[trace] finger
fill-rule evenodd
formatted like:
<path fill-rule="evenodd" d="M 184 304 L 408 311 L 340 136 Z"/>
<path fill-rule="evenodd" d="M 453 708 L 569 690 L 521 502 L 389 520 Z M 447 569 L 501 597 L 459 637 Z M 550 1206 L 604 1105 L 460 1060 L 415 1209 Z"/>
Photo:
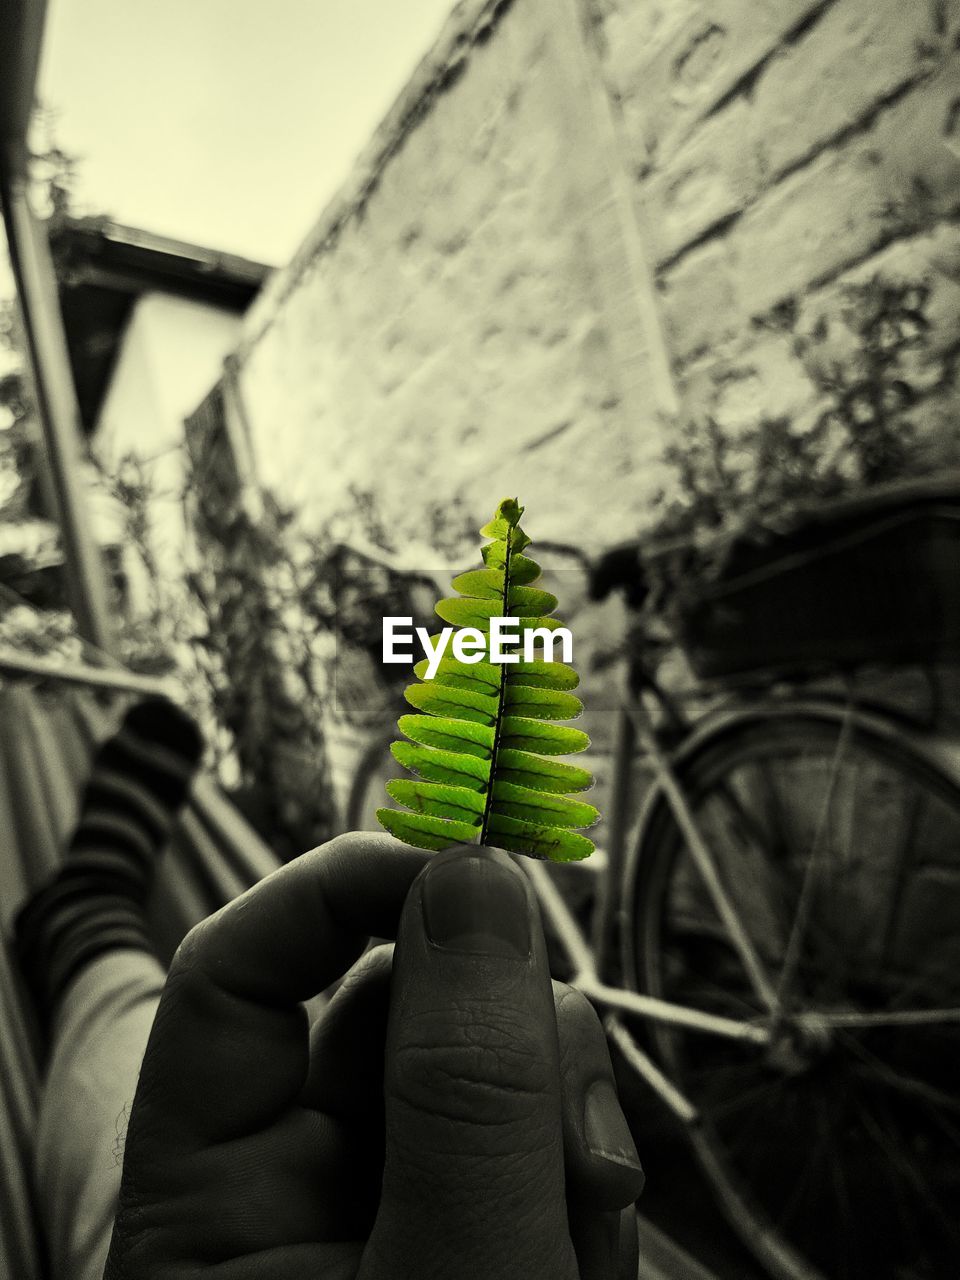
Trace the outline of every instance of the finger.
<path fill-rule="evenodd" d="M 629 1129 L 617 1097 L 614 1074 L 604 1033 L 593 1008 L 582 994 L 569 986 L 554 982 L 560 1050 L 564 1139 L 570 1229 L 582 1280 L 612 1280 L 621 1264 L 621 1208 L 631 1206 L 643 1188 L 644 1176 Z"/>
<path fill-rule="evenodd" d="M 392 937 L 409 886 L 429 856 L 384 836 L 352 834 L 340 837 L 283 867 L 193 930 L 178 950 L 165 988 L 144 1059 L 134 1111 L 150 1129 L 150 1145 L 157 1150 L 225 1140 L 255 1132 L 296 1101 L 307 1077 L 308 1035 L 301 1002 L 325 988 L 358 957 L 369 935 Z M 133 1122 L 127 1142 L 135 1140 Z"/>
<path fill-rule="evenodd" d="M 631 1205 L 626 1217 L 633 1222 L 632 1205 L 642 1189 L 643 1173 L 615 1093 L 612 1065 L 602 1027 L 592 1006 L 578 991 L 555 980 L 552 985 L 560 1049 L 561 1097 L 570 1232 L 582 1280 L 612 1280 L 621 1254 L 620 1206 Z M 367 1235 L 378 1206 L 383 1158 L 383 1060 L 394 946 L 384 945 L 366 952 L 349 972 L 312 1032 L 310 1076 L 301 1100 L 344 1125 L 352 1144 L 366 1156 L 349 1176 L 343 1168 L 334 1188 L 337 1214 L 365 1224 L 361 1235 Z M 592 1117 L 587 1132 L 586 1099 L 591 1096 L 601 1115 Z"/>
<path fill-rule="evenodd" d="M 338 1224 L 341 1232 L 349 1225 L 349 1239 L 366 1239 L 370 1234 L 379 1204 L 384 1152 L 383 1068 L 393 947 L 391 943 L 367 950 L 354 965 L 312 1029 L 310 1040 L 310 1072 L 300 1098 L 301 1106 L 333 1124 L 342 1141 L 335 1147 L 330 1143 L 324 1197 L 327 1219 Z"/>
<path fill-rule="evenodd" d="M 616 1094 L 615 1078 L 605 1037 L 595 1010 L 581 993 L 556 980 L 552 985 L 560 1051 L 561 1101 L 568 1199 L 601 1210 L 618 1210 L 636 1200 L 643 1188 L 644 1173 Z M 310 1073 L 301 1101 L 351 1126 L 364 1145 L 382 1146 L 383 1105 L 382 1086 L 384 1049 L 394 946 L 384 945 L 366 952 L 352 969 L 312 1031 Z"/>
<path fill-rule="evenodd" d="M 577 1255 L 580 1280 L 619 1280 L 620 1234 L 620 1211 L 599 1211 L 579 1203 L 574 1199 L 568 1199 L 571 1235 Z"/>
<path fill-rule="evenodd" d="M 636 1210 L 631 1206 L 622 1211 L 619 1217 L 619 1242 L 618 1265 L 614 1273 L 618 1280 L 637 1280 L 640 1260 L 638 1221 Z"/>
<path fill-rule="evenodd" d="M 639 1269 L 639 1238 L 636 1208 L 632 1205 L 621 1211 L 595 1211 L 570 1200 L 569 1204 L 571 1231 L 577 1252 L 580 1280 L 637 1280 Z"/>
<path fill-rule="evenodd" d="M 618 1098 L 614 1073 L 604 1032 L 593 1007 L 578 990 L 555 981 L 554 987 L 560 1050 L 564 1140 L 567 1179 L 573 1199 L 601 1210 L 620 1210 L 633 1203 L 641 1194 L 645 1179 L 638 1153 Z"/>
<path fill-rule="evenodd" d="M 322 1111 L 346 1123 L 372 1129 L 378 1122 L 382 1141 L 383 1115 L 383 1066 L 394 948 L 393 944 L 381 944 L 365 952 L 351 969 L 311 1030 L 309 1075 L 301 1097 L 303 1105 Z"/>
<path fill-rule="evenodd" d="M 538 906 L 526 878 L 505 853 L 473 846 L 436 855 L 413 885 L 403 911 L 395 955 L 385 1066 L 386 1150 L 381 1205 L 357 1280 L 455 1274 L 463 1280 L 483 1280 L 508 1274 L 574 1280 L 578 1271 L 566 1217 L 557 1026 Z"/>

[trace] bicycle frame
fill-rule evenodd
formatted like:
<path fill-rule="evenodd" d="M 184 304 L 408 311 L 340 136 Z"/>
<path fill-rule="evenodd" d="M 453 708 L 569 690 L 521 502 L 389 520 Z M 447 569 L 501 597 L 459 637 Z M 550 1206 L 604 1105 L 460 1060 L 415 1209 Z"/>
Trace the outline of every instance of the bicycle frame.
<path fill-rule="evenodd" d="M 825 1280 L 823 1273 L 785 1237 L 748 1180 L 742 1189 L 735 1169 L 729 1170 L 709 1091 L 702 1096 L 685 1068 L 686 1035 L 701 1042 L 690 1048 L 695 1067 L 702 1049 L 705 1063 L 744 1060 L 773 1078 L 799 1075 L 804 1048 L 814 1056 L 847 1046 L 866 1029 L 960 1024 L 960 1008 L 948 1007 L 954 994 L 908 1008 L 891 1005 L 872 1012 L 854 998 L 803 996 L 805 946 L 815 946 L 819 895 L 830 867 L 833 814 L 861 757 L 880 760 L 926 795 L 949 796 L 953 814 L 960 814 L 960 735 L 945 737 L 935 717 L 924 723 L 879 699 L 870 684 L 865 702 L 843 671 L 825 671 L 791 687 L 786 675 L 765 680 L 762 673 L 738 683 L 665 692 L 644 664 L 645 645 L 634 643 L 615 724 L 603 848 L 582 870 L 597 880 L 590 920 L 582 925 L 547 863 L 524 857 L 515 859 L 535 891 L 549 936 L 564 956 L 572 976 L 566 979 L 596 1007 L 609 1043 L 684 1128 L 721 1208 L 737 1232 L 772 1274 L 796 1280 Z M 752 748 L 783 742 L 789 762 L 795 732 L 801 764 L 811 741 L 814 791 L 796 847 L 803 860 L 797 896 L 774 938 L 754 924 L 753 899 L 741 890 L 724 841 L 731 818 L 755 857 L 776 853 L 776 830 L 752 823 L 748 772 L 728 775 L 723 769 L 753 760 Z M 699 914 L 714 913 L 709 938 L 723 941 L 722 975 L 738 965 L 736 1001 L 713 1004 L 711 988 L 663 982 L 664 926 L 670 927 L 666 882 L 678 867 L 695 882 Z M 732 808 L 714 836 L 712 797 L 717 794 Z M 638 822 L 634 800 L 641 760 L 648 778 Z M 357 770 L 354 791 L 363 800 L 372 771 Z M 641 1019 L 652 1040 L 649 1052 L 641 1045 L 633 1019 Z M 622 969 L 610 952 L 619 935 Z M 883 1087 L 898 1083 L 893 1073 Z"/>
<path fill-rule="evenodd" d="M 618 715 L 614 743 L 612 785 L 607 814 L 607 865 L 599 880 L 588 940 L 544 864 L 528 857 L 517 859 L 536 892 L 541 909 L 572 970 L 571 984 L 604 1012 L 604 1029 L 628 1062 L 681 1121 L 694 1126 L 700 1117 L 696 1108 L 637 1043 L 619 1015 L 626 1014 L 759 1046 L 773 1045 L 782 1028 L 783 978 L 774 984 L 720 876 L 715 859 L 685 794 L 680 772 L 685 761 L 719 731 L 762 719 L 790 715 L 811 716 L 854 727 L 889 739 L 909 737 L 912 749 L 935 769 L 960 781 L 960 743 L 946 743 L 919 729 L 911 733 L 902 722 L 884 714 L 855 707 L 851 696 L 845 703 L 822 696 L 797 699 L 765 694 L 755 701 L 732 700 L 689 724 L 635 660 Z M 632 900 L 641 839 L 631 842 L 631 791 L 638 747 L 654 778 L 638 823 L 641 834 L 654 805 L 666 799 L 705 888 L 764 1013 L 748 1021 L 724 1017 L 609 984 L 604 977 L 609 968 L 609 945 L 617 923 L 626 924 L 623 903 Z M 666 750 L 642 702 L 643 688 L 656 695 L 671 723 L 685 731 L 678 747 Z M 814 1031 L 834 1026 L 852 1027 L 870 1025 L 870 1015 L 837 1011 L 794 1015 L 793 1021 Z M 353 547 L 347 549 L 406 577 L 415 573 L 389 554 Z M 938 1009 L 910 1015 L 916 1022 L 960 1021 L 960 1010 Z M 897 1015 L 888 1013 L 872 1023 L 892 1024 Z M 418 572 L 440 586 L 442 574 Z"/>
<path fill-rule="evenodd" d="M 606 1012 L 604 1028 L 630 1064 L 683 1123 L 696 1124 L 700 1116 L 691 1102 L 660 1070 L 618 1017 L 618 1012 L 764 1046 L 773 1041 L 780 1015 L 780 996 L 767 973 L 718 874 L 714 859 L 686 797 L 675 766 L 721 728 L 790 713 L 837 719 L 838 705 L 827 699 L 774 699 L 752 705 L 739 705 L 709 714 L 691 730 L 671 759 L 655 737 L 637 700 L 626 699 L 619 710 L 614 749 L 614 767 L 608 824 L 607 865 L 599 885 L 589 942 L 543 863 L 528 859 L 519 860 L 534 888 L 543 913 L 574 972 L 569 983 Z M 621 904 L 631 892 L 638 861 L 627 857 L 629 798 L 635 752 L 638 745 L 653 772 L 653 783 L 639 823 L 642 831 L 646 814 L 662 796 L 669 803 L 708 893 L 757 994 L 769 1013 L 762 1021 L 739 1021 L 714 1015 L 605 983 L 609 939 Z M 960 743 L 945 744 L 917 732 L 911 736 L 911 746 L 932 765 L 953 774 L 960 782 Z M 886 737 L 903 737 L 904 728 L 879 714 L 856 710 L 849 703 L 845 713 L 850 723 Z M 807 1015 L 804 1020 L 811 1025 L 867 1025 L 870 1015 Z M 960 1010 L 929 1010 L 921 1021 L 960 1021 Z"/>
<path fill-rule="evenodd" d="M 604 1019 L 605 1030 L 631 1065 L 684 1124 L 695 1124 L 700 1116 L 693 1104 L 660 1070 L 616 1014 L 620 1011 L 713 1034 L 764 1045 L 770 1041 L 770 1030 L 760 1025 L 716 1016 L 607 984 L 601 979 L 606 967 L 606 952 L 619 902 L 628 834 L 629 789 L 631 784 L 633 761 L 638 738 L 647 751 L 657 776 L 688 831 L 696 831 L 696 824 L 664 754 L 640 720 L 638 709 L 626 701 L 620 709 L 615 739 L 613 784 L 609 813 L 610 839 L 607 846 L 607 866 L 598 887 L 598 898 L 593 917 L 592 940 L 588 943 L 572 912 L 542 863 L 529 859 L 519 860 L 538 897 L 541 909 L 574 972 L 569 982 L 593 1003 L 610 1011 Z M 709 851 L 698 833 L 703 865 L 713 868 Z M 735 929 L 749 951 L 753 950 L 734 912 Z M 726 898 L 715 871 L 711 877 L 712 888 Z"/>

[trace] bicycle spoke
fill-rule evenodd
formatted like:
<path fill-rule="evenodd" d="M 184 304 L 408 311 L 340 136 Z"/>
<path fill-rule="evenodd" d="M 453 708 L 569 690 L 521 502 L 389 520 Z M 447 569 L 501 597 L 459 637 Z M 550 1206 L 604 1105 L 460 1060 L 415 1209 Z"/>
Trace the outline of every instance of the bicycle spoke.
<path fill-rule="evenodd" d="M 728 1013 L 734 1017 L 756 1019 L 762 1012 L 754 993 L 746 988 L 735 990 L 728 984 L 720 991 L 716 982 L 696 974 L 697 981 L 690 981 L 692 975 L 685 971 L 685 979 L 682 992 L 683 1001 L 697 1008 L 707 1007 L 714 1013 Z M 665 945 L 665 953 L 680 954 L 684 949 L 684 945 L 689 948 L 693 940 L 691 934 L 672 931 L 669 940 Z"/>
<path fill-rule="evenodd" d="M 735 1093 L 724 1091 L 722 1101 L 712 1104 L 711 1110 L 713 1117 L 729 1118 L 748 1105 L 754 1105 L 761 1100 L 782 1092 L 784 1087 L 783 1078 L 773 1077 L 746 1088 L 741 1088 Z M 720 1080 L 716 1078 L 719 1074 L 716 1068 L 712 1068 L 709 1073 L 713 1084 L 719 1084 Z M 728 1069 L 732 1075 L 740 1076 L 742 1072 L 741 1068 L 732 1066 Z"/>
<path fill-rule="evenodd" d="M 885 1157 L 890 1170 L 900 1177 L 901 1192 L 893 1199 L 897 1212 L 902 1213 L 911 1205 L 917 1226 L 911 1229 L 911 1236 L 917 1242 L 929 1239 L 929 1229 L 917 1215 L 922 1210 L 927 1219 L 932 1216 L 938 1224 L 943 1239 L 951 1241 L 956 1248 L 960 1243 L 960 1226 L 955 1217 L 947 1212 L 920 1163 L 908 1159 L 906 1148 L 901 1136 L 901 1126 L 893 1116 L 883 1096 L 872 1092 L 873 1113 L 869 1110 L 865 1095 L 857 1094 L 858 1109 L 866 1131 Z M 944 1133 L 944 1119 L 937 1110 L 933 1117 L 939 1131 Z M 947 1125 L 948 1136 L 955 1142 L 956 1134 L 953 1126 Z M 914 1193 L 910 1196 L 902 1194 L 904 1188 Z"/>
<path fill-rule="evenodd" d="M 711 798 L 722 819 L 726 839 L 716 844 L 718 861 L 722 851 L 738 849 L 740 857 L 735 860 L 741 886 L 746 883 L 750 884 L 751 900 L 743 909 L 760 907 L 766 917 L 767 933 L 771 938 L 775 932 L 779 946 L 767 947 L 763 955 L 768 964 L 774 965 L 778 962 L 787 938 L 789 913 L 781 890 L 779 902 L 774 901 L 774 895 L 770 892 L 775 882 L 770 854 L 771 840 L 764 837 L 756 822 L 748 816 L 745 807 L 737 803 L 731 786 Z M 749 928 L 745 919 L 744 927 L 750 934 L 755 946 L 761 946 L 762 921 L 752 920 L 753 928 Z M 715 824 L 711 823 L 711 834 L 715 835 Z M 751 865 L 743 866 L 748 857 Z M 703 813 L 705 819 L 707 812 L 706 807 Z"/>
<path fill-rule="evenodd" d="M 728 1016 L 750 1010 L 766 1035 L 763 1045 L 693 1035 L 681 1027 L 658 1024 L 655 1034 L 667 1067 L 702 1116 L 704 1169 L 726 1192 L 726 1204 L 754 1213 L 748 1243 L 774 1231 L 809 1260 L 807 1267 L 792 1265 L 789 1253 L 758 1251 L 776 1275 L 795 1279 L 814 1270 L 831 1280 L 938 1280 L 955 1269 L 958 1236 L 947 1209 L 960 1195 L 960 1100 L 947 1066 L 960 1051 L 960 987 L 947 901 L 937 903 L 937 931 L 925 932 L 924 913 L 931 889 L 917 870 L 960 863 L 960 788 L 941 780 L 896 739 L 866 732 L 859 712 L 811 720 L 757 722 L 717 740 L 679 779 L 687 790 L 687 808 L 740 923 L 782 1003 L 768 1008 L 706 877 L 676 805 L 664 810 L 653 864 L 666 869 L 640 884 L 657 902 L 657 925 L 648 935 L 644 955 L 652 990 L 673 1001 Z"/>
<path fill-rule="evenodd" d="M 838 1144 L 825 1108 L 818 1108 L 818 1121 L 827 1134 L 834 1149 L 834 1157 L 827 1162 L 838 1208 L 838 1215 L 842 1223 L 842 1229 L 835 1233 L 835 1238 L 842 1252 L 844 1274 L 850 1276 L 850 1259 L 856 1256 L 857 1250 L 852 1247 L 851 1233 L 857 1222 L 843 1161 L 839 1157 Z"/>
<path fill-rule="evenodd" d="M 901 841 L 888 895 L 890 907 L 878 953 L 876 965 L 878 970 L 884 964 L 889 962 L 892 948 L 896 935 L 902 906 L 909 865 L 909 851 L 918 826 L 921 809 L 921 793 L 915 790 L 911 796 L 908 814 L 904 824 L 904 836 Z"/>
<path fill-rule="evenodd" d="M 949 1094 L 926 1082 L 898 1071 L 873 1053 L 855 1037 L 844 1036 L 845 1046 L 871 1074 L 873 1078 L 897 1091 L 920 1098 L 934 1107 L 955 1111 L 960 1117 L 960 1098 Z M 941 1118 L 944 1128 L 952 1134 L 956 1132 Z M 958 1147 L 960 1147 L 960 1135 L 958 1135 Z"/>
<path fill-rule="evenodd" d="M 809 1020 L 810 1024 L 841 1028 L 891 1028 L 895 1027 L 960 1025 L 960 1008 L 922 1010 L 891 1010 L 879 1013 L 862 1013 L 855 1011 L 830 1011 L 810 1013 Z M 805 1021 L 801 1014 L 799 1022 Z"/>
<path fill-rule="evenodd" d="M 805 1201 L 805 1194 L 809 1191 L 817 1173 L 825 1167 L 831 1171 L 837 1162 L 829 1158 L 828 1152 L 833 1144 L 831 1128 L 824 1120 L 824 1110 L 815 1098 L 812 1103 L 812 1127 L 816 1134 L 816 1141 L 808 1144 L 802 1169 L 789 1191 L 787 1199 L 780 1207 L 777 1214 L 777 1221 L 782 1225 L 790 1224 L 802 1212 Z M 824 1158 L 818 1159 L 822 1154 Z"/>
<path fill-rule="evenodd" d="M 820 872 L 820 863 L 828 829 L 835 790 L 840 771 L 840 765 L 850 741 L 852 725 L 851 708 L 849 703 L 836 745 L 827 790 L 823 800 L 802 886 L 794 922 L 788 942 L 786 954 L 777 985 L 777 1001 L 781 1005 L 792 984 L 799 961 L 801 949 L 812 909 L 817 879 Z"/>
<path fill-rule="evenodd" d="M 573 984 L 595 1003 L 608 1008 L 618 1009 L 670 1025 L 681 1026 L 708 1036 L 714 1036 L 727 1041 L 765 1044 L 769 1038 L 766 1028 L 754 1021 L 741 1021 L 724 1017 L 674 1001 L 667 1001 L 608 986 L 589 977 L 575 980 Z"/>
<path fill-rule="evenodd" d="M 774 805 L 777 815 L 777 834 L 764 836 L 764 830 L 736 796 L 740 789 L 732 779 L 711 798 L 717 811 L 725 812 L 725 840 L 717 849 L 739 847 L 750 858 L 749 865 L 742 856 L 738 861 L 741 900 L 748 885 L 749 899 L 745 907 L 754 923 L 751 932 L 755 945 L 760 945 L 760 932 L 770 941 L 776 937 L 780 945 L 764 947 L 762 953 L 772 966 L 783 965 L 791 931 L 790 922 L 796 917 L 798 890 L 790 885 L 790 877 L 782 855 L 772 856 L 770 852 L 785 846 L 786 818 L 782 805 Z M 804 929 L 809 964 L 817 956 L 836 979 L 840 978 L 849 958 L 844 948 L 832 939 L 811 914 Z M 767 778 L 763 788 L 767 800 L 773 793 L 773 783 Z M 756 918 L 757 909 L 766 920 L 766 930 Z M 764 777 L 768 772 L 763 768 L 756 768 L 751 773 Z M 803 954 L 798 953 L 796 965 L 798 972 L 803 964 Z M 708 835 L 717 835 L 715 824 L 710 824 Z"/>
<path fill-rule="evenodd" d="M 758 997 L 769 1010 L 777 1007 L 777 995 L 768 973 L 743 925 L 738 912 L 719 874 L 709 847 L 702 836 L 674 772 L 659 745 L 640 720 L 637 724 L 638 738 L 655 765 L 658 782 L 667 798 L 677 821 L 687 840 L 691 854 L 717 911 L 728 931 Z"/>
<path fill-rule="evenodd" d="M 898 1126 L 879 1097 L 876 1101 L 888 1115 L 886 1127 L 879 1124 L 876 1116 L 870 1116 L 865 1106 L 861 1102 L 861 1110 L 865 1123 L 869 1121 L 870 1132 L 876 1144 L 885 1156 L 889 1167 L 900 1175 L 901 1183 L 912 1190 L 917 1201 L 938 1219 L 948 1238 L 958 1239 L 958 1222 L 943 1211 L 935 1196 L 931 1196 L 929 1186 L 918 1167 L 907 1159 L 903 1146 L 886 1135 L 896 1132 Z M 898 1208 L 906 1209 L 909 1199 L 901 1195 L 897 1200 Z M 922 1239 L 922 1235 L 914 1233 L 916 1239 Z"/>

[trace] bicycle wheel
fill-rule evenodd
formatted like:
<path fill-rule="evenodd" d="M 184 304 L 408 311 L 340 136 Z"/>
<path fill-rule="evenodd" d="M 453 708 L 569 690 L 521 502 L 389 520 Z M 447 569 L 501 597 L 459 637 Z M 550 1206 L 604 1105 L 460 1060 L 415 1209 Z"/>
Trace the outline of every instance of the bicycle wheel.
<path fill-rule="evenodd" d="M 396 806 L 385 790 L 385 782 L 400 775 L 402 771 L 390 752 L 390 743 L 395 735 L 392 730 L 384 737 L 377 737 L 363 750 L 352 781 L 346 805 L 346 830 L 382 832 L 382 828 L 376 817 L 376 808 Z"/>
<path fill-rule="evenodd" d="M 690 1134 L 696 1154 L 733 1225 L 773 1275 L 784 1280 L 941 1280 L 960 1273 L 960 896 L 960 788 L 888 724 L 821 708 L 750 714 L 704 741 L 676 770 L 685 795 L 736 912 L 783 1006 L 769 1045 L 756 1045 L 661 1023 L 650 1026 L 653 1053 L 701 1114 Z M 636 990 L 700 1010 L 772 1024 L 666 801 L 660 794 L 649 805 L 626 881 L 624 962 Z"/>

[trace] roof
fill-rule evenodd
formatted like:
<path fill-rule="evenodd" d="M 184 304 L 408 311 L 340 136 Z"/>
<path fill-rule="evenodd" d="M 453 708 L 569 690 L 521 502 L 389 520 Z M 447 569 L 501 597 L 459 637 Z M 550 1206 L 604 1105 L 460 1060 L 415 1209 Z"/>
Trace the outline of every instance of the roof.
<path fill-rule="evenodd" d="M 49 228 L 68 349 L 84 428 L 91 432 L 107 389 L 121 339 L 136 300 L 146 293 L 162 292 L 242 315 L 271 271 L 267 265 L 98 218 L 60 219 Z"/>
<path fill-rule="evenodd" d="M 92 431 L 109 379 L 119 343 L 136 299 L 147 292 L 160 291 L 243 314 L 271 271 L 265 264 L 100 219 L 59 219 L 48 227 L 57 270 L 62 314 L 83 427 Z M 26 135 L 32 109 L 47 0 L 0 0 L 3 12 L 0 46 L 0 188 L 5 192 L 14 181 L 23 178 L 27 165 Z"/>

